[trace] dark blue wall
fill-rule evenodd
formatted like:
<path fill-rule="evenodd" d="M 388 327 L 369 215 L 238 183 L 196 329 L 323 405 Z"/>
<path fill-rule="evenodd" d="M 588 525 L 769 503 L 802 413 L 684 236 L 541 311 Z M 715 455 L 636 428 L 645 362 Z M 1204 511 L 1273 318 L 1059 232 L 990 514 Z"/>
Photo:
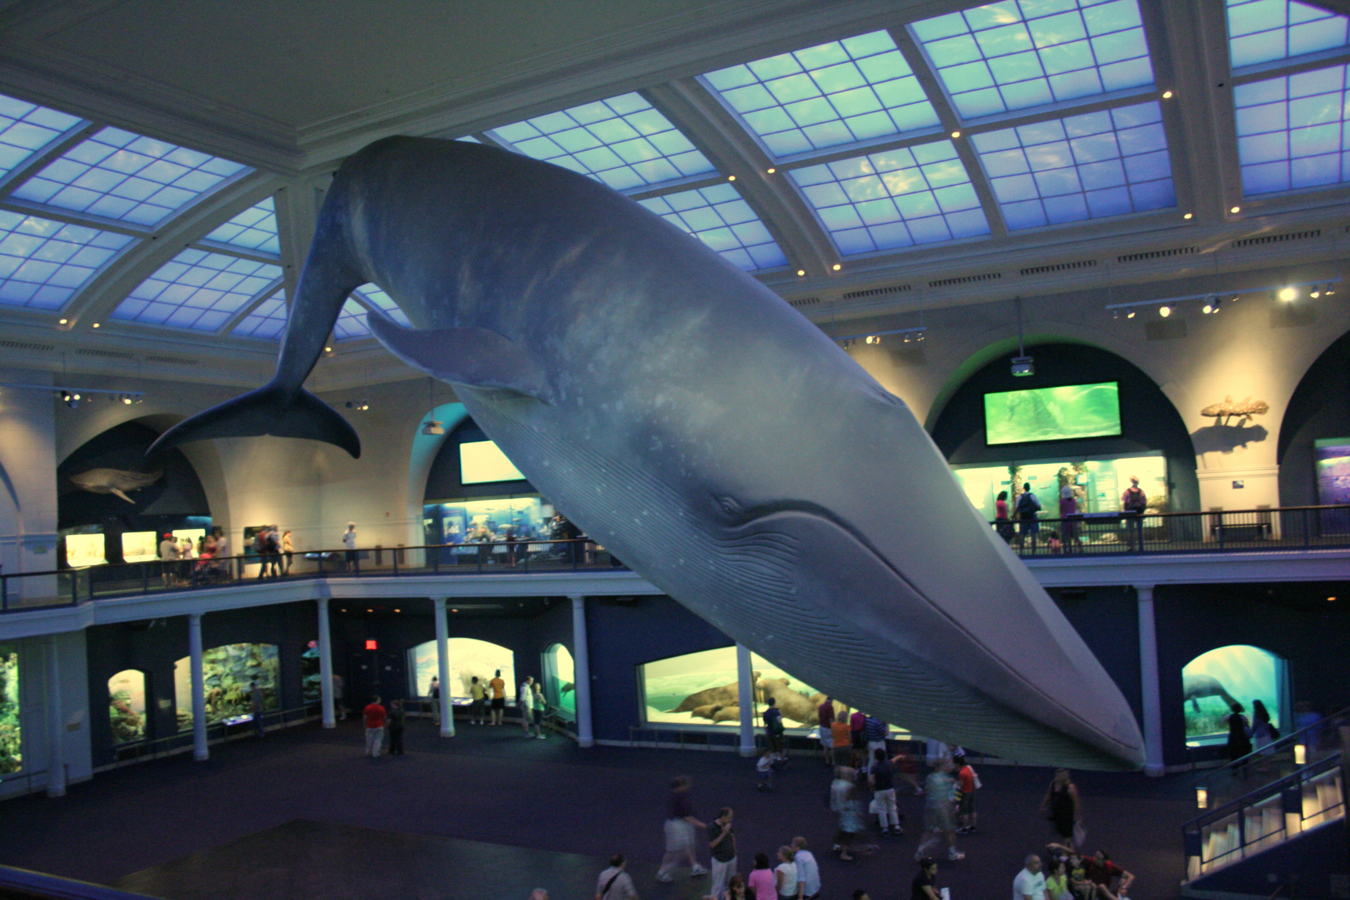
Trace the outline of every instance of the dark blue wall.
<path fill-rule="evenodd" d="M 538 492 L 530 482 L 523 480 L 464 485 L 461 480 L 459 446 L 463 443 L 491 440 L 472 419 L 464 419 L 446 438 L 432 463 L 424 493 L 424 503 L 447 499 L 493 498 L 506 496 L 534 494 Z"/>
<path fill-rule="evenodd" d="M 1279 465 L 1279 494 L 1281 506 L 1318 505 L 1312 443 L 1318 439 L 1350 437 L 1350 334 L 1346 334 L 1332 344 L 1309 369 L 1292 396 L 1280 426 L 1277 461 Z"/>

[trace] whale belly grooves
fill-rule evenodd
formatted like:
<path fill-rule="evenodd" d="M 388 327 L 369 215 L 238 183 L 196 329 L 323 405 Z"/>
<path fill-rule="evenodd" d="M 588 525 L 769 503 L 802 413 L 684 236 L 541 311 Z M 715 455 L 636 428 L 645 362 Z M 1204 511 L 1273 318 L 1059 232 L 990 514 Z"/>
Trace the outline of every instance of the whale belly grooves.
<path fill-rule="evenodd" d="M 533 419 L 543 407 L 528 401 L 502 403 L 488 392 L 462 390 L 459 395 L 476 421 L 530 477 L 534 484 L 592 536 L 662 590 L 736 640 L 820 690 L 921 734 L 933 734 L 976 748 L 994 748 L 1006 759 L 1116 769 L 1135 752 L 1112 739 L 1113 723 L 1092 723 L 1009 668 L 845 526 L 804 509 L 777 509 L 714 537 L 683 514 L 684 499 L 641 466 L 607 457 L 577 443 L 558 440 L 556 430 Z"/>

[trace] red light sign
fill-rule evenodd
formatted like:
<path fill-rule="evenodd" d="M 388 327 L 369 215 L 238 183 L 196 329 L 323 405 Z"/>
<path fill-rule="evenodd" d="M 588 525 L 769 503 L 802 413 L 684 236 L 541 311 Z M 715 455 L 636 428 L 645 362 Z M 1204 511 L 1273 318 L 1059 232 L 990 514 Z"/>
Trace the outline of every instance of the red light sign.
<path fill-rule="evenodd" d="M 378 645 L 376 640 L 365 640 L 365 649 L 374 651 L 378 649 Z"/>

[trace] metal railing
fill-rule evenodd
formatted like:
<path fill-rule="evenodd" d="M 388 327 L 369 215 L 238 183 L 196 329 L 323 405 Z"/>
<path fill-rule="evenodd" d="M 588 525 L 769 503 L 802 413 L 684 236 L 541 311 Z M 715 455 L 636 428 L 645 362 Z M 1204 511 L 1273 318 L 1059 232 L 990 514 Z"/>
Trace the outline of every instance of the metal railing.
<path fill-rule="evenodd" d="M 1009 542 L 1010 547 L 1023 558 L 1057 558 L 1071 556 L 1091 556 L 1298 551 L 1350 547 L 1350 505 L 1212 511 L 1195 513 L 1089 513 L 1071 517 L 1038 519 L 1034 533 L 1020 520 L 995 521 L 990 525 Z"/>
<path fill-rule="evenodd" d="M 1279 739 L 1219 768 L 1208 770 L 1194 780 L 1197 798 L 1203 797 L 1206 809 L 1222 807 L 1251 792 L 1255 785 L 1277 780 L 1328 757 L 1340 757 L 1344 751 L 1347 734 L 1350 730 L 1350 707 L 1283 736 Z"/>
<path fill-rule="evenodd" d="M 0 613 L 73 605 L 89 601 L 282 580 L 325 578 L 489 574 L 518 574 L 623 568 L 622 564 L 600 545 L 586 538 L 564 540 L 492 542 L 388 548 L 383 547 L 295 552 L 289 562 L 284 554 L 115 564 L 76 569 L 0 575 Z"/>
<path fill-rule="evenodd" d="M 164 737 L 119 743 L 110 747 L 111 762 L 99 768 L 104 769 L 116 768 L 121 765 L 175 755 L 191 749 L 194 745 L 194 732 L 190 728 Z M 321 718 L 321 704 L 316 699 L 300 707 L 263 712 L 264 728 L 285 727 Z M 207 745 L 251 737 L 256 733 L 252 720 L 240 723 L 215 722 L 207 725 Z"/>

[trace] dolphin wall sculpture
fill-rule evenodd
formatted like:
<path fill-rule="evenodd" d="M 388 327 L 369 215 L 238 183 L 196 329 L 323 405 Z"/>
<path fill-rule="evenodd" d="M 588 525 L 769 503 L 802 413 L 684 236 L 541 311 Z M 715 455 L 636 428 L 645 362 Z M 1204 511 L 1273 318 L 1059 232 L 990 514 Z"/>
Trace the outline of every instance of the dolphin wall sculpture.
<path fill-rule="evenodd" d="M 163 475 L 162 471 L 146 473 L 106 468 L 97 468 L 70 476 L 70 482 L 85 491 L 97 494 L 113 494 L 134 505 L 136 501 L 129 497 L 126 492 L 140 490 L 154 483 Z"/>
<path fill-rule="evenodd" d="M 970 505 L 941 455 L 909 410 L 788 304 L 699 242 L 616 192 L 570 171 L 490 147 L 432 139 L 389 138 L 346 160 L 330 187 L 292 306 L 273 382 L 174 427 L 151 451 L 202 438 L 267 434 L 324 440 L 359 454 L 357 434 L 335 411 L 301 389 L 350 291 L 375 281 L 407 312 L 410 330 L 369 315 L 375 337 L 408 364 L 452 384 L 475 420 L 550 500 L 652 583 L 732 637 L 836 698 L 923 733 L 1025 762 L 1113 769 L 1142 765 L 1142 740 L 1130 708 L 1105 671 L 1043 590 Z"/>

